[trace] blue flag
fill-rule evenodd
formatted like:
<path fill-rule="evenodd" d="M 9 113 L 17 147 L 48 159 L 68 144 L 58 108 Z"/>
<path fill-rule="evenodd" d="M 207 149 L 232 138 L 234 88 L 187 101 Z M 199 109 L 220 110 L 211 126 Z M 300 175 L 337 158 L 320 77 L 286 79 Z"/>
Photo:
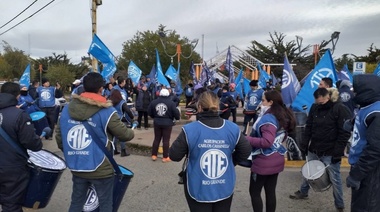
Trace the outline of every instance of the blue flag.
<path fill-rule="evenodd" d="M 242 97 L 243 99 L 243 95 L 242 91 L 243 93 L 242 85 L 241 81 L 243 72 L 243 68 L 241 68 L 241 69 L 235 80 L 235 82 L 234 82 L 236 86 L 235 89 L 238 93 L 241 99 Z"/>
<path fill-rule="evenodd" d="M 260 74 L 260 78 L 262 76 L 265 81 L 269 81 L 271 78 L 265 70 L 263 70 L 259 62 L 257 60 L 257 66 Z"/>
<path fill-rule="evenodd" d="M 230 49 L 230 47 L 229 45 L 226 58 L 225 67 L 227 71 L 229 74 L 229 83 L 234 83 L 235 81 L 234 71 L 232 57 Z"/>
<path fill-rule="evenodd" d="M 331 54 L 330 50 L 327 50 L 318 63 L 308 76 L 305 81 L 303 86 L 293 102 L 292 105 L 293 110 L 301 112 L 303 111 L 303 106 L 307 106 L 307 111 L 309 111 L 310 107 L 314 101 L 313 93 L 317 89 L 321 79 L 325 77 L 329 77 L 333 80 L 333 84 L 335 84 L 337 80 L 337 75 Z"/>
<path fill-rule="evenodd" d="M 142 72 L 140 68 L 131 60 L 129 65 L 128 68 L 128 77 L 131 78 L 131 79 L 135 86 L 136 85 L 139 83 L 140 78 L 142 74 Z"/>
<path fill-rule="evenodd" d="M 149 74 L 149 75 L 146 76 L 149 77 L 151 79 L 151 83 L 154 83 L 154 85 L 157 85 L 157 74 L 156 70 L 155 65 L 153 65 L 151 70 Z"/>
<path fill-rule="evenodd" d="M 210 82 L 209 77 L 209 71 L 206 63 L 205 61 L 202 65 L 202 70 L 199 82 L 200 85 L 201 83 L 202 87 L 205 83 L 209 83 Z"/>
<path fill-rule="evenodd" d="M 373 73 L 374 74 L 380 77 L 380 62 L 375 69 Z"/>
<path fill-rule="evenodd" d="M 337 73 L 338 80 L 347 80 L 351 82 L 352 85 L 353 81 L 353 77 L 351 73 L 348 68 L 347 64 L 345 64 L 343 68 L 340 72 Z"/>
<path fill-rule="evenodd" d="M 177 72 L 174 67 L 170 64 L 165 74 L 165 76 L 169 78 L 170 80 L 175 81 L 177 77 Z"/>
<path fill-rule="evenodd" d="M 183 92 L 182 85 L 180 77 L 180 63 L 178 63 L 178 69 L 176 75 L 176 84 L 175 93 L 178 95 L 176 96 L 180 96 L 182 93 Z"/>
<path fill-rule="evenodd" d="M 20 87 L 25 87 L 29 88 L 30 82 L 30 64 L 28 64 L 23 73 L 19 81 L 20 85 Z"/>
<path fill-rule="evenodd" d="M 251 81 L 244 77 L 243 80 L 243 85 L 244 95 L 247 95 L 250 90 L 251 90 L 250 85 L 249 85 Z"/>
<path fill-rule="evenodd" d="M 164 75 L 163 72 L 162 67 L 160 61 L 158 50 L 156 48 L 156 62 L 157 66 L 156 64 L 157 70 L 156 69 L 157 73 L 157 82 L 165 86 L 169 86 L 170 85 L 168 81 Z"/>
<path fill-rule="evenodd" d="M 112 53 L 108 48 L 100 39 L 96 34 L 94 34 L 92 42 L 88 51 L 94 57 L 103 64 L 103 70 L 101 74 L 106 81 L 107 82 L 109 82 L 109 78 L 113 76 L 113 75 L 116 71 L 116 65 L 114 59 L 114 57 Z"/>
<path fill-rule="evenodd" d="M 273 72 L 271 74 L 272 81 L 272 85 L 275 86 L 278 84 L 278 81 Z"/>
<path fill-rule="evenodd" d="M 191 61 L 190 70 L 189 70 L 191 78 L 192 76 L 193 81 L 193 85 L 196 85 L 198 82 L 198 80 L 197 80 L 194 68 L 194 63 L 195 62 Z"/>
<path fill-rule="evenodd" d="M 300 84 L 288 60 L 287 55 L 285 55 L 284 60 L 284 65 L 282 79 L 281 93 L 283 100 L 284 104 L 288 107 L 290 106 L 296 97 L 300 89 Z"/>

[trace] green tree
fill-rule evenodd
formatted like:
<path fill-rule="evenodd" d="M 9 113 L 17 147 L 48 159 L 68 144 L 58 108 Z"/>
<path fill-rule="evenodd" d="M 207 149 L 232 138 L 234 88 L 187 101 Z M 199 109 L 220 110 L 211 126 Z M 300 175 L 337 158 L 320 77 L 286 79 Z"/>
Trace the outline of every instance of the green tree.
<path fill-rule="evenodd" d="M 0 77 L 8 80 L 12 80 L 15 78 L 19 79 L 23 73 L 26 67 L 29 62 L 30 61 L 28 56 L 23 51 L 13 47 L 5 41 L 2 41 L 2 44 L 4 52 L 0 57 L 0 69 L 1 67 Z"/>
<path fill-rule="evenodd" d="M 71 86 L 72 83 L 75 79 L 75 75 L 72 71 L 71 73 L 67 64 L 57 64 L 55 65 L 50 65 L 49 68 L 44 77 L 48 78 L 51 85 L 53 86 L 58 82 L 61 86 L 64 91 L 68 91 L 68 90 Z"/>
<path fill-rule="evenodd" d="M 137 32 L 132 39 L 123 43 L 123 49 L 117 63 L 118 69 L 126 70 L 131 60 L 142 70 L 144 75 L 149 74 L 152 68 L 156 63 L 156 54 L 155 49 L 158 49 L 161 64 L 164 74 L 171 63 L 177 70 L 178 64 L 177 56 L 174 56 L 176 54 L 177 44 L 180 44 L 182 52 L 182 56 L 190 56 L 189 58 L 180 57 L 181 66 L 180 77 L 183 85 L 190 77 L 188 71 L 192 60 L 196 62 L 201 61 L 201 58 L 199 54 L 195 52 L 190 55 L 192 48 L 190 40 L 184 36 L 183 38 L 174 30 L 165 30 L 165 26 L 160 25 L 157 31 L 153 31 Z M 169 57 L 168 55 L 172 56 L 174 57 Z M 160 37 L 161 35 L 165 37 Z"/>
<path fill-rule="evenodd" d="M 303 47 L 298 46 L 295 40 L 292 40 L 288 42 L 285 41 L 286 36 L 282 33 L 275 32 L 273 33 L 269 33 L 270 37 L 271 38 L 267 41 L 271 44 L 267 46 L 255 40 L 251 41 L 252 46 L 248 47 L 247 53 L 248 53 L 264 63 L 283 63 L 285 52 L 287 55 L 290 63 L 296 63 L 296 66 L 294 68 L 295 73 L 299 79 L 303 78 L 314 66 L 314 60 L 312 55 L 308 54 L 309 48 L 310 50 L 310 45 Z M 271 70 L 278 77 L 282 76 L 283 65 L 276 67 L 272 67 Z"/>

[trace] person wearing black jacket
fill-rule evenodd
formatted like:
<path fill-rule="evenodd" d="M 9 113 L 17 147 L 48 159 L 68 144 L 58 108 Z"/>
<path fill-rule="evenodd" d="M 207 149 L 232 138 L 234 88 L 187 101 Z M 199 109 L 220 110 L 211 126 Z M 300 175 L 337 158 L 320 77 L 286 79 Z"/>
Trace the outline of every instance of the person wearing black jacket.
<path fill-rule="evenodd" d="M 350 132 L 345 131 L 343 127 L 345 121 L 351 119 L 352 115 L 349 109 L 339 101 L 337 101 L 339 97 L 339 92 L 334 88 L 318 88 L 314 93 L 315 103 L 311 106 L 306 123 L 304 136 L 300 144 L 300 150 L 307 156 L 307 160 L 320 160 L 327 166 L 326 170 L 332 184 L 335 206 L 338 211 L 343 211 L 344 209 L 342 182 L 340 171 L 341 158 L 344 154 L 344 149 L 350 137 Z M 299 191 L 295 192 L 294 195 L 290 195 L 290 198 L 295 199 L 307 199 L 310 187 L 306 179 L 304 179 Z"/>
<path fill-rule="evenodd" d="M 152 159 L 154 162 L 157 158 L 157 156 L 159 145 L 162 138 L 163 146 L 163 155 L 162 162 L 171 162 L 168 154 L 170 138 L 174 119 L 179 120 L 180 118 L 180 114 L 176 107 L 175 103 L 169 97 L 170 93 L 166 88 L 162 88 L 160 92 L 160 96 L 156 99 L 151 102 L 148 107 L 148 114 L 154 121 L 154 140 L 152 146 Z"/>
<path fill-rule="evenodd" d="M 136 99 L 136 103 L 135 105 L 136 109 L 138 112 L 138 124 L 137 128 L 140 129 L 141 129 L 141 124 L 142 118 L 144 115 L 144 126 L 145 130 L 148 130 L 148 111 L 147 113 L 148 107 L 149 105 L 152 100 L 152 98 L 151 94 L 147 89 L 147 85 L 143 84 L 142 89 L 138 91 L 139 93 Z"/>
<path fill-rule="evenodd" d="M 234 165 L 246 160 L 250 154 L 252 149 L 249 143 L 242 134 L 238 126 L 230 121 L 220 118 L 218 114 L 219 104 L 219 98 L 212 91 L 207 91 L 200 94 L 197 104 L 198 109 L 197 120 L 184 126 L 170 148 L 169 153 L 171 160 L 179 162 L 187 155 L 188 161 L 183 179 L 186 199 L 189 205 L 190 211 L 217 211 L 219 212 L 230 211 L 233 194 L 235 170 Z M 225 183 L 219 184 L 206 184 L 212 181 L 216 182 L 221 181 Z M 203 171 L 199 170 L 203 168 Z"/>
<path fill-rule="evenodd" d="M 222 95 L 220 99 L 220 117 L 228 120 L 230 115 L 231 115 L 231 109 L 232 107 L 236 107 L 236 103 L 231 95 L 230 95 L 228 86 L 226 85 L 227 86 L 223 86 L 222 91 Z"/>
<path fill-rule="evenodd" d="M 348 160 L 351 166 L 351 169 L 347 178 L 346 181 L 347 186 L 352 188 L 351 211 L 380 211 L 380 137 L 380 77 L 370 74 L 367 75 L 361 74 L 353 76 L 353 88 L 356 95 L 353 100 L 357 104 L 360 106 L 355 122 L 355 126 L 353 130 L 353 140 Z"/>
<path fill-rule="evenodd" d="M 0 203 L 3 212 L 22 212 L 22 205 L 30 177 L 26 158 L 17 152 L 15 148 L 8 143 L 1 135 L 0 137 L 0 189 Z M 40 137 L 36 135 L 33 123 L 28 113 L 16 107 L 20 93 L 20 89 L 19 84 L 11 82 L 6 82 L 1 86 L 0 101 L 0 126 L 9 136 L 14 143 L 20 147 L 23 152 L 27 155 L 27 149 L 34 151 L 38 151 L 42 149 L 42 143 Z"/>

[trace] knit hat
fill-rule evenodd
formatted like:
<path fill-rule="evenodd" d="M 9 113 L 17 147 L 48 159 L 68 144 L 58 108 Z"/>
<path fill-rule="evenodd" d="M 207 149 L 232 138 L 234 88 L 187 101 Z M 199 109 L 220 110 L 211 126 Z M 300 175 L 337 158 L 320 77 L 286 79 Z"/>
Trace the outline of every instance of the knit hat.
<path fill-rule="evenodd" d="M 224 90 L 229 91 L 229 87 L 226 85 L 221 88 Z"/>
<path fill-rule="evenodd" d="M 162 90 L 161 88 L 160 95 L 161 96 L 166 96 L 166 97 L 170 95 L 169 91 L 165 88 L 163 88 Z"/>

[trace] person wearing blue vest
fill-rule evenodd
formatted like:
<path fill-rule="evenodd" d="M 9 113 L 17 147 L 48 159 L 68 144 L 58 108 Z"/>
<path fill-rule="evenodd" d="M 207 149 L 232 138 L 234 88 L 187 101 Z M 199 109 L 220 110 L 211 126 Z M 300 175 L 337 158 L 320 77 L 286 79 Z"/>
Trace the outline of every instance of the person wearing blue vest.
<path fill-rule="evenodd" d="M 279 173 L 284 170 L 285 162 L 284 156 L 286 152 L 286 148 L 282 144 L 286 138 L 288 133 L 293 131 L 296 125 L 296 121 L 293 112 L 284 105 L 281 94 L 277 91 L 273 90 L 268 90 L 263 94 L 260 112 L 250 135 L 246 137 L 252 147 L 252 160 L 250 182 L 249 191 L 251 198 L 251 202 L 253 207 L 253 211 L 258 212 L 263 211 L 263 201 L 261 197 L 262 189 L 264 186 L 266 201 L 265 207 L 267 212 L 272 212 L 276 211 L 276 186 Z"/>
<path fill-rule="evenodd" d="M 41 110 L 45 112 L 52 134 L 54 131 L 56 120 L 56 114 L 57 110 L 56 109 L 55 98 L 61 98 L 63 95 L 62 91 L 60 90 L 60 86 L 58 82 L 56 83 L 56 87 L 50 86 L 50 81 L 46 78 L 42 78 L 42 86 L 41 86 L 37 88 L 38 98 L 38 105 Z M 53 135 L 49 135 L 50 138 Z"/>
<path fill-rule="evenodd" d="M 11 139 L 7 141 L 1 134 L 0 137 L 0 203 L 3 212 L 22 212 L 22 204 L 24 200 L 28 185 L 30 176 L 30 168 L 28 167 L 27 150 L 37 151 L 41 150 L 43 145 L 39 136 L 35 134 L 35 130 L 31 118 L 28 113 L 17 107 L 20 90 L 19 84 L 12 82 L 6 82 L 1 86 L 0 101 L 0 126 Z M 19 147 L 19 152 L 8 142 L 11 142 Z M 25 154 L 24 158 L 21 154 L 21 150 Z"/>
<path fill-rule="evenodd" d="M 360 106 L 360 108 L 354 121 L 353 135 L 353 139 L 348 161 L 351 166 L 351 169 L 346 180 L 347 187 L 351 187 L 351 211 L 380 211 L 380 140 L 380 79 L 378 76 L 371 74 L 366 75 L 361 74 L 353 76 L 353 88 L 355 95 L 353 101 Z"/>
<path fill-rule="evenodd" d="M 127 103 L 124 99 L 123 101 L 121 94 L 119 90 L 113 89 L 109 97 L 109 99 L 112 103 L 121 121 L 127 126 L 131 126 L 134 118 L 134 116 L 127 104 Z M 120 154 L 121 157 L 129 156 L 131 154 L 127 151 L 125 142 L 115 137 L 114 140 L 114 154 Z M 117 143 L 120 143 L 120 152 L 118 152 L 117 147 Z"/>
<path fill-rule="evenodd" d="M 128 141 L 134 138 L 134 132 L 126 127 L 121 121 L 112 103 L 101 96 L 104 82 L 102 77 L 99 73 L 91 72 L 86 75 L 83 80 L 83 84 L 85 92 L 80 95 L 73 95 L 72 101 L 63 109 L 56 131 L 56 141 L 59 148 L 63 151 L 67 166 L 72 171 L 72 180 L 73 184 L 72 188 L 71 203 L 68 212 L 81 212 L 86 201 L 86 195 L 90 184 L 94 185 L 98 198 L 100 211 L 113 211 L 113 197 L 114 173 L 113 167 L 102 150 L 93 139 L 94 135 L 90 135 L 82 122 L 87 122 L 89 126 L 94 128 L 93 131 L 99 132 L 97 138 L 111 153 L 113 144 L 112 143 L 113 137 L 117 137 L 121 140 Z"/>
<path fill-rule="evenodd" d="M 335 207 L 337 211 L 344 211 L 344 201 L 341 175 L 340 171 L 341 163 L 341 158 L 344 154 L 344 149 L 350 137 L 351 133 L 344 130 L 343 126 L 345 121 L 351 119 L 352 115 L 349 109 L 342 103 L 338 101 L 339 97 L 339 92 L 334 88 L 329 88 L 319 87 L 313 94 L 315 101 L 311 107 L 306 121 L 305 130 L 302 139 L 299 144 L 299 147 L 302 153 L 307 156 L 307 161 L 315 160 L 319 160 L 325 164 L 328 175 L 332 185 Z M 300 189 L 289 196 L 289 198 L 302 200 L 308 198 L 308 191 L 310 190 L 310 186 L 306 178 L 303 178 Z"/>
<path fill-rule="evenodd" d="M 112 88 L 120 91 L 123 98 L 123 100 L 127 101 L 128 99 L 128 95 L 124 87 L 125 87 L 126 83 L 126 78 L 122 76 L 118 76 L 120 77 L 117 77 L 117 85 L 116 85 Z"/>
<path fill-rule="evenodd" d="M 184 183 L 185 195 L 190 211 L 195 212 L 230 212 L 236 179 L 235 169 L 235 165 L 240 162 L 245 160 L 250 155 L 251 147 L 237 125 L 231 121 L 220 118 L 218 114 L 219 108 L 219 97 L 211 91 L 205 91 L 199 95 L 197 106 L 197 121 L 184 125 L 181 132 L 175 140 L 170 148 L 169 155 L 171 160 L 179 162 L 186 156 L 188 159 L 186 166 L 184 177 Z"/>
<path fill-rule="evenodd" d="M 194 96 L 194 86 L 192 80 L 189 80 L 188 84 L 186 85 L 184 89 L 185 93 L 186 102 L 185 106 L 187 107 L 192 100 Z"/>
<path fill-rule="evenodd" d="M 243 133 L 244 135 L 248 135 L 249 125 L 250 122 L 253 118 L 253 122 L 255 122 L 257 118 L 256 110 L 259 108 L 264 90 L 263 89 L 259 87 L 258 82 L 257 80 L 253 80 L 249 83 L 251 90 L 246 94 L 243 112 L 244 116 L 243 127 Z"/>
<path fill-rule="evenodd" d="M 27 87 L 23 86 L 20 91 L 20 97 L 18 101 L 18 105 L 21 107 L 19 108 L 24 110 L 29 114 L 37 111 L 41 111 L 40 110 L 37 105 L 36 101 L 29 95 Z"/>

